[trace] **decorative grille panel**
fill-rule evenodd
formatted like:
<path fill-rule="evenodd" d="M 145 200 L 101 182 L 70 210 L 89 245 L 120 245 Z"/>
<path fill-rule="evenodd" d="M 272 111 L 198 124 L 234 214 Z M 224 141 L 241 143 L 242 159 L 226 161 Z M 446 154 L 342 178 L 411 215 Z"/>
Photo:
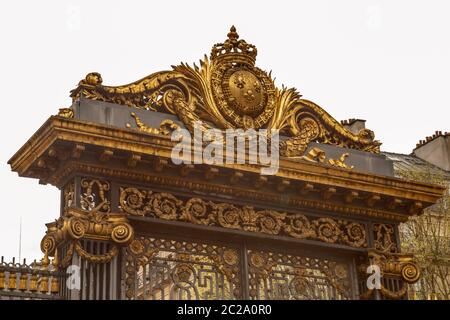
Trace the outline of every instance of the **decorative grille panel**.
<path fill-rule="evenodd" d="M 315 258 L 270 252 L 248 250 L 249 272 L 249 294 L 251 299 L 265 300 L 278 299 L 304 299 L 341 300 L 351 298 L 350 275 L 349 265 L 345 263 L 337 262 L 322 258 Z"/>
<path fill-rule="evenodd" d="M 152 237 L 137 237 L 124 252 L 124 265 L 125 299 L 176 300 L 257 299 L 263 300 L 280 299 L 316 299 L 336 300 L 350 299 L 354 296 L 351 287 L 351 263 L 331 259 L 327 257 L 316 258 L 293 254 L 288 254 L 269 251 L 245 250 L 244 246 L 227 246 L 192 240 L 177 240 Z M 247 260 L 247 266 L 242 262 Z"/>
<path fill-rule="evenodd" d="M 198 300 L 232 299 L 241 298 L 241 273 L 239 251 L 234 248 L 197 242 L 147 238 L 142 237 L 133 241 L 129 248 L 125 250 L 125 270 L 126 298 L 131 299 L 184 300 Z"/>

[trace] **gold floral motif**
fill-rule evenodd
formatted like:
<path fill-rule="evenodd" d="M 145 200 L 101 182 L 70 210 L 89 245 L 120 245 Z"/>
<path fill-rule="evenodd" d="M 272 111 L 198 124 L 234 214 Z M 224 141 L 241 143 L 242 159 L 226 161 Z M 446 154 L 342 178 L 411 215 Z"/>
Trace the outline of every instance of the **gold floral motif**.
<path fill-rule="evenodd" d="M 132 254 L 137 255 L 141 255 L 144 251 L 144 246 L 140 240 L 134 240 L 130 243 L 129 248 Z"/>
<path fill-rule="evenodd" d="M 325 242 L 331 243 L 335 243 L 338 239 L 342 232 L 337 222 L 334 220 L 330 218 L 320 218 L 316 220 L 315 219 L 314 223 L 317 236 L 319 239 Z"/>
<path fill-rule="evenodd" d="M 145 209 L 139 209 L 143 206 L 144 202 L 143 202 L 147 195 L 152 193 L 145 190 L 140 190 L 136 188 L 122 188 L 121 186 L 120 191 L 120 200 L 119 198 L 120 206 L 126 207 L 127 209 L 126 211 L 128 214 L 141 216 L 145 214 Z"/>
<path fill-rule="evenodd" d="M 366 228 L 362 223 L 343 220 L 336 220 L 329 218 L 321 218 L 313 219 L 301 214 L 290 214 L 273 210 L 256 210 L 251 206 L 245 206 L 239 207 L 229 203 L 217 203 L 197 198 L 192 198 L 185 201 L 179 199 L 170 193 L 153 193 L 142 189 L 120 187 L 120 208 L 123 212 L 133 215 L 149 216 L 168 220 L 183 221 L 201 225 L 214 226 L 273 235 L 284 235 L 300 239 L 311 239 L 331 243 L 338 243 L 356 247 L 367 247 L 367 239 Z"/>
<path fill-rule="evenodd" d="M 393 253 L 386 251 L 382 251 L 375 249 L 369 249 L 367 252 L 368 263 L 364 263 L 359 266 L 360 274 L 365 274 L 368 265 L 375 265 L 379 266 L 383 277 L 399 280 L 403 282 L 402 287 L 398 290 L 394 291 L 389 288 L 386 288 L 382 283 L 380 290 L 381 295 L 386 298 L 395 300 L 403 298 L 407 292 L 407 287 L 406 283 L 411 284 L 415 283 L 419 280 L 421 273 L 420 269 L 416 263 L 412 254 L 404 253 Z M 370 289 L 360 295 L 362 299 L 368 299 L 373 295 L 375 291 L 374 289 Z"/>
<path fill-rule="evenodd" d="M 301 214 L 295 214 L 293 215 L 287 215 L 286 220 L 288 221 L 284 226 L 284 230 L 290 235 L 296 238 L 302 239 L 305 238 L 315 237 L 316 235 L 315 231 L 311 226 L 309 219 L 305 216 Z"/>
<path fill-rule="evenodd" d="M 168 193 L 154 193 L 149 198 L 149 205 L 153 213 L 158 217 L 162 219 L 169 220 L 173 220 L 177 218 L 177 211 L 178 207 L 183 203 L 174 196 Z"/>
<path fill-rule="evenodd" d="M 199 224 L 208 225 L 210 221 L 210 216 L 208 213 L 207 203 L 199 198 L 190 198 L 183 207 L 183 209 L 180 218 L 182 220 L 189 221 L 193 223 Z"/>
<path fill-rule="evenodd" d="M 142 240 L 134 239 L 130 244 L 128 248 L 132 255 L 135 257 L 137 266 L 143 266 L 149 263 L 152 259 L 159 251 L 158 249 L 153 248 L 145 247 Z"/>
<path fill-rule="evenodd" d="M 223 259 L 226 264 L 231 266 L 235 265 L 239 263 L 239 257 L 235 249 L 225 249 L 223 255 Z"/>
<path fill-rule="evenodd" d="M 264 252 L 250 252 L 249 257 L 249 261 L 250 271 L 255 274 L 257 279 L 260 278 L 266 279 L 269 275 L 272 270 L 276 265 L 276 262 L 268 259 L 268 254 Z"/>
<path fill-rule="evenodd" d="M 344 240 L 348 243 L 352 243 L 356 246 L 362 246 L 365 244 L 366 240 L 366 231 L 363 225 L 359 223 L 353 222 L 342 222 L 343 225 L 345 225 L 345 231 L 343 235 L 342 236 Z"/>
<path fill-rule="evenodd" d="M 341 279 L 349 277 L 348 276 L 348 272 L 347 267 L 343 264 L 336 264 L 334 271 L 335 275 L 339 278 Z"/>
<path fill-rule="evenodd" d="M 225 42 L 214 45 L 209 59 L 205 56 L 198 66 L 191 67 L 183 63 L 174 67 L 172 71 L 157 72 L 143 79 L 124 86 L 103 86 L 101 75 L 97 73 L 89 73 L 70 94 L 74 101 L 82 96 L 88 99 L 111 102 L 147 110 L 151 110 L 175 114 L 189 130 L 193 131 L 195 121 L 202 120 L 202 129 L 255 128 L 277 129 L 289 138 L 280 144 L 282 154 L 289 157 L 303 155 L 308 143 L 313 141 L 372 152 L 379 153 L 380 142 L 374 140 L 374 135 L 372 131 L 364 129 L 357 134 L 353 134 L 316 104 L 302 98 L 295 89 L 276 88 L 271 75 L 255 66 L 257 52 L 256 47 L 239 38 L 236 29 L 232 27 Z M 154 133 L 161 130 L 146 127 L 142 122 L 138 125 L 142 130 Z"/>

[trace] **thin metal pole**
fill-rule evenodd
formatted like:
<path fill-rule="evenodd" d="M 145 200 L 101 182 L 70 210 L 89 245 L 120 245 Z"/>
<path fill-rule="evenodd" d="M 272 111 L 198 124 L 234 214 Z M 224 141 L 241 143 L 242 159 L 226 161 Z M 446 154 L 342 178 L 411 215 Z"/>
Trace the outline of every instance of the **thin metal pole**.
<path fill-rule="evenodd" d="M 21 258 L 21 247 L 22 231 L 22 218 L 20 215 L 19 235 L 19 262 L 20 264 Z"/>

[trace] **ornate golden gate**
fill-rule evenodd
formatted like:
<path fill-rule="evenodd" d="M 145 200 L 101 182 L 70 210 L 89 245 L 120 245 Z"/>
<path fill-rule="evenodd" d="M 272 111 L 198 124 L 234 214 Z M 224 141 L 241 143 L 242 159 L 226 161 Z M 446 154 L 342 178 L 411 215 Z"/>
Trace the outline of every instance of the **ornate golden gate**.
<path fill-rule="evenodd" d="M 40 245 L 47 258 L 57 256 L 55 266 L 63 273 L 70 265 L 79 268 L 80 289 L 74 289 L 61 282 L 58 294 L 67 299 L 314 299 L 404 298 L 408 284 L 418 280 L 420 273 L 411 256 L 399 252 L 398 225 L 435 202 L 443 194 L 443 188 L 394 178 L 391 161 L 379 153 L 380 142 L 374 140 L 374 133 L 355 121 L 339 123 L 319 106 L 302 98 L 294 89 L 276 88 L 270 75 L 255 66 L 257 47 L 240 40 L 233 26 L 225 43 L 214 45 L 209 58 L 202 59 L 200 67 L 182 64 L 169 71 L 158 72 L 131 84 L 117 87 L 105 86 L 99 73 L 89 73 L 71 93 L 73 105 L 52 116 L 9 161 L 13 170 L 24 176 L 38 179 L 41 183 L 54 185 L 61 190 L 61 211 L 58 221 L 47 224 L 48 230 Z M 280 131 L 279 168 L 273 175 L 261 175 L 264 164 L 214 162 L 209 164 L 180 162 L 171 152 L 177 144 L 169 135 L 179 128 L 194 134 L 196 121 L 202 121 L 199 131 L 234 129 L 275 129 Z M 382 287 L 368 290 L 366 268 L 375 263 L 382 271 Z M 249 144 L 240 148 L 249 157 Z M 201 146 L 192 153 L 201 154 L 205 146 Z"/>
<path fill-rule="evenodd" d="M 169 240 L 157 237 L 139 237 L 125 253 L 124 263 L 126 290 L 126 297 L 130 299 L 265 299 L 345 299 L 357 297 L 351 287 L 351 263 L 341 258 L 332 259 L 324 256 L 317 258 L 305 255 L 284 253 L 276 251 L 248 249 L 246 245 L 237 246 L 216 244 L 200 241 Z"/>

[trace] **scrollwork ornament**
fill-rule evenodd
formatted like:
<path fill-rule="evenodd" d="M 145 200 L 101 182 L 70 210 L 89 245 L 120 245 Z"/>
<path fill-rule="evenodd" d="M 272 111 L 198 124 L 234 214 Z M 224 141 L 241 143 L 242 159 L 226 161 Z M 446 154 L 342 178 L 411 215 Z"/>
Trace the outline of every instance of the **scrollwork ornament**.
<path fill-rule="evenodd" d="M 420 271 L 419 267 L 415 264 L 410 262 L 403 265 L 401 271 L 401 275 L 404 281 L 408 283 L 414 283 L 418 281 L 420 277 Z"/>
<path fill-rule="evenodd" d="M 200 66 L 190 66 L 183 63 L 173 67 L 172 71 L 157 72 L 130 84 L 119 86 L 104 86 L 101 74 L 94 72 L 88 74 L 70 94 L 74 101 L 83 98 L 109 102 L 142 109 L 168 113 L 176 115 L 189 131 L 193 131 L 194 123 L 200 120 L 203 124 L 202 130 L 217 128 L 222 130 L 230 128 L 279 129 L 289 138 L 281 143 L 281 151 L 286 157 L 301 156 L 309 143 L 313 141 L 337 145 L 343 147 L 378 153 L 380 143 L 374 140 L 373 132 L 365 128 L 357 134 L 353 133 L 313 102 L 301 98 L 300 94 L 293 88 L 276 88 L 271 75 L 255 66 L 257 51 L 256 47 L 240 38 L 233 26 L 226 40 L 213 46 L 210 56 L 200 61 Z M 148 128 L 143 131 L 165 133 L 159 129 Z M 66 111 L 62 115 L 71 114 Z"/>
<path fill-rule="evenodd" d="M 292 215 L 287 215 L 287 221 L 289 222 L 284 225 L 285 232 L 294 237 L 301 239 L 311 237 L 315 235 L 314 231 L 311 227 L 310 223 L 307 217 L 301 214 L 294 214 Z"/>
<path fill-rule="evenodd" d="M 211 219 L 208 212 L 208 203 L 203 200 L 199 198 L 192 198 L 187 201 L 183 207 L 181 217 L 180 215 L 180 220 L 184 220 L 198 224 L 208 225 Z"/>
<path fill-rule="evenodd" d="M 333 219 L 329 218 L 318 218 L 320 219 L 314 221 L 316 228 L 317 237 L 321 240 L 325 242 L 331 243 L 335 243 L 337 240 L 341 232 L 337 224 Z"/>
<path fill-rule="evenodd" d="M 45 253 L 46 251 L 49 255 L 53 255 L 54 252 L 57 246 L 57 245 L 56 241 L 54 237 L 50 235 L 46 235 L 41 241 L 40 245 L 41 251 Z"/>
<path fill-rule="evenodd" d="M 280 231 L 282 227 L 282 220 L 285 216 L 286 214 L 285 213 L 281 213 L 271 210 L 265 210 L 261 211 L 257 211 L 259 224 L 261 232 L 274 235 L 279 234 Z"/>
<path fill-rule="evenodd" d="M 291 125 L 290 129 L 293 135 L 293 138 L 290 138 L 280 143 L 280 151 L 282 156 L 291 157 L 299 156 L 303 155 L 308 146 L 309 143 L 314 140 L 318 137 L 320 133 L 320 129 L 319 125 L 316 120 L 309 117 L 304 117 L 306 118 L 301 119 L 297 125 L 296 118 L 291 118 L 295 120 L 290 121 Z"/>
<path fill-rule="evenodd" d="M 343 237 L 344 241 L 349 244 L 356 247 L 360 247 L 364 246 L 367 242 L 366 235 L 366 231 L 364 227 L 361 223 L 351 222 L 352 223 L 348 223 L 345 227 L 345 232 L 342 237 Z"/>
<path fill-rule="evenodd" d="M 183 203 L 179 199 L 168 193 L 157 193 L 159 194 L 154 194 L 150 196 L 149 202 L 149 206 L 152 212 L 158 217 L 162 219 L 169 220 L 175 220 L 177 217 L 177 213 L 178 207 Z"/>
<path fill-rule="evenodd" d="M 397 250 L 396 244 L 394 240 L 393 241 L 394 232 L 394 228 L 392 225 L 386 224 L 374 224 L 374 231 L 375 235 L 374 244 L 375 249 L 385 252 L 396 252 Z"/>
<path fill-rule="evenodd" d="M 302 214 L 285 213 L 272 210 L 257 210 L 251 206 L 245 206 L 239 207 L 229 203 L 216 203 L 196 197 L 185 200 L 180 199 L 173 195 L 165 193 L 153 193 L 149 191 L 131 188 L 120 188 L 120 206 L 121 210 L 132 215 L 150 216 L 170 220 L 182 221 L 207 226 L 218 226 L 252 232 L 258 232 L 273 235 L 286 235 L 300 239 L 310 239 L 334 243 L 349 245 L 353 247 L 367 247 L 368 238 L 365 224 L 357 222 L 327 218 L 318 218 L 314 220 Z"/>
<path fill-rule="evenodd" d="M 131 187 L 127 188 L 121 188 L 120 193 L 119 201 L 121 209 L 129 214 L 134 215 L 142 216 L 145 214 L 144 201 L 147 195 L 147 191 L 141 191 L 136 188 Z"/>
<path fill-rule="evenodd" d="M 71 238 L 75 239 L 79 239 L 83 237 L 86 232 L 86 226 L 84 222 L 81 219 L 77 218 L 70 218 L 68 222 L 68 226 L 67 230 Z"/>
<path fill-rule="evenodd" d="M 220 203 L 213 206 L 214 215 L 217 216 L 217 220 L 220 225 L 227 228 L 238 229 L 240 228 L 240 216 L 242 212 L 241 210 L 233 205 L 225 203 Z"/>
<path fill-rule="evenodd" d="M 117 225 L 112 229 L 111 236 L 112 240 L 116 243 L 122 245 L 129 243 L 133 238 L 134 237 L 134 233 L 133 229 L 130 225 L 126 223 L 122 223 L 122 224 Z"/>
<path fill-rule="evenodd" d="M 82 209 L 89 211 L 99 211 L 105 213 L 110 212 L 110 202 L 107 193 L 110 188 L 109 182 L 103 181 L 96 179 L 91 179 L 85 178 L 81 180 L 82 196 L 80 200 Z"/>

